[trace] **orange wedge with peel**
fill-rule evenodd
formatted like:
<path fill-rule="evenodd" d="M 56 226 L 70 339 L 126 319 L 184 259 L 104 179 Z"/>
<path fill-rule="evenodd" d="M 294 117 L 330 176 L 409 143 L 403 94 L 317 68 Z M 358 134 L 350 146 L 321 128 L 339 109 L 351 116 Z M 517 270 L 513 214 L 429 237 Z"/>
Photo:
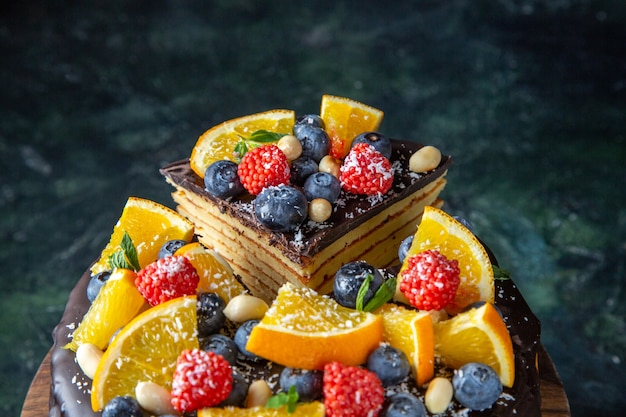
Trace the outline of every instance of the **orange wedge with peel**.
<path fill-rule="evenodd" d="M 451 216 L 442 210 L 428 205 L 425 210 L 404 263 L 398 276 L 398 288 L 399 286 L 402 272 L 407 266 L 407 259 L 411 256 L 430 249 L 439 251 L 449 259 L 456 259 L 459 265 L 460 273 L 460 283 L 454 299 L 445 309 L 449 314 L 456 314 L 469 305 L 478 301 L 494 302 L 495 290 L 492 264 L 484 247 L 471 231 Z M 398 289 L 395 296 L 396 300 L 408 303 Z"/>
<path fill-rule="evenodd" d="M 220 408 L 217 407 L 198 410 L 198 417 L 253 417 L 257 416 L 262 417 L 325 417 L 325 412 L 324 403 L 317 401 L 306 403 L 299 403 L 294 411 L 289 413 L 286 406 L 276 409 L 268 408 L 257 406 L 249 408 L 240 408 L 231 406 Z"/>
<path fill-rule="evenodd" d="M 111 338 L 118 329 L 124 326 L 136 316 L 145 304 L 145 300 L 136 288 L 134 283 L 136 275 L 133 271 L 126 269 L 115 269 L 98 294 L 73 334 L 72 341 L 63 347 L 76 351 L 79 345 L 86 343 L 94 344 L 100 349 L 106 348 Z"/>
<path fill-rule="evenodd" d="M 499 374 L 503 386 L 512 387 L 514 382 L 515 372 L 514 353 L 511 338 L 505 323 L 494 306 L 489 302 L 478 308 L 473 308 L 465 312 L 460 313 L 450 319 L 435 323 L 435 350 L 444 365 L 457 369 L 469 362 L 480 362 L 490 366 Z"/>
<path fill-rule="evenodd" d="M 125 231 L 129 234 L 137 251 L 138 260 L 141 268 L 156 260 L 161 246 L 167 241 L 177 239 L 190 241 L 194 232 L 194 224 L 172 209 L 150 200 L 134 197 L 129 197 L 119 219 L 114 228 L 108 244 L 101 253 L 100 258 L 91 268 L 92 275 L 110 269 L 108 256 L 121 249 L 120 243 Z"/>
<path fill-rule="evenodd" d="M 235 118 L 219 124 L 209 129 L 200 136 L 192 150 L 190 161 L 191 168 L 199 177 L 204 178 L 206 169 L 214 162 L 221 160 L 228 160 L 237 162 L 236 147 L 241 140 L 249 138 L 252 134 L 260 130 L 277 133 L 288 134 L 292 133 L 295 120 L 295 112 L 291 110 L 276 109 Z"/>
<path fill-rule="evenodd" d="M 320 295 L 308 288 L 297 288 L 288 282 L 280 288 L 276 298 L 258 325 L 253 328 L 246 346 L 247 350 L 259 356 L 285 366 L 304 369 L 323 369 L 325 364 L 336 361 L 349 366 L 356 366 L 364 363 L 369 355 L 379 344 L 382 339 L 383 323 L 381 316 L 344 307 L 327 297 Z"/>
<path fill-rule="evenodd" d="M 199 276 L 200 280 L 197 289 L 197 293 L 208 292 L 217 293 L 226 304 L 234 297 L 246 292 L 242 284 L 237 280 L 231 267 L 216 251 L 205 248 L 200 242 L 194 242 L 183 246 L 176 251 L 174 255 L 180 255 L 185 257 L 191 262 Z"/>
<path fill-rule="evenodd" d="M 389 303 L 380 307 L 375 313 L 381 315 L 383 320 L 383 340 L 404 353 L 410 362 L 412 373 L 419 387 L 426 384 L 434 377 L 434 338 L 433 321 L 429 313 L 410 309 Z"/>
<path fill-rule="evenodd" d="M 99 411 L 114 397 L 120 395 L 129 395 L 134 397 L 136 385 L 140 382 L 152 382 L 170 390 L 177 359 L 183 350 L 198 348 L 199 344 L 197 334 L 196 295 L 174 299 L 158 305 L 143 312 L 123 328 L 114 338 L 99 363 L 93 379 L 91 399 L 93 411 Z"/>
<path fill-rule="evenodd" d="M 323 95 L 321 103 L 320 115 L 324 122 L 326 131 L 330 137 L 331 143 L 330 155 L 336 158 L 342 159 L 348 154 L 353 140 L 359 134 L 370 131 L 377 131 L 383 119 L 384 112 L 368 105 L 352 99 L 331 95 Z"/>

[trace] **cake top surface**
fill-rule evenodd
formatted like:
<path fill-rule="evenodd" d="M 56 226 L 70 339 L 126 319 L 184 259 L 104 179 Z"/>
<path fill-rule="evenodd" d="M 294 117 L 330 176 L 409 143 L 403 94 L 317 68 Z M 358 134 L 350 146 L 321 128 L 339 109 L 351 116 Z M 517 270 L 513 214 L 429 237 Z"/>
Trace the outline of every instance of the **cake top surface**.
<path fill-rule="evenodd" d="M 367 196 L 342 192 L 336 203 L 331 217 L 326 221 L 321 223 L 306 219 L 295 231 L 281 232 L 272 231 L 260 225 L 254 213 L 253 204 L 254 195 L 246 194 L 233 198 L 223 199 L 212 195 L 206 191 L 203 181 L 190 167 L 188 159 L 172 163 L 161 169 L 162 174 L 171 182 L 209 200 L 219 207 L 221 211 L 235 217 L 245 225 L 259 229 L 270 236 L 270 241 L 279 246 L 296 263 L 300 256 L 310 256 L 321 250 L 352 229 L 365 222 L 386 208 L 420 190 L 445 175 L 452 162 L 452 157 L 443 154 L 438 167 L 420 174 L 409 170 L 409 159 L 411 155 L 424 146 L 416 142 L 392 140 L 392 154 L 390 159 L 395 173 L 392 187 L 386 194 Z"/>

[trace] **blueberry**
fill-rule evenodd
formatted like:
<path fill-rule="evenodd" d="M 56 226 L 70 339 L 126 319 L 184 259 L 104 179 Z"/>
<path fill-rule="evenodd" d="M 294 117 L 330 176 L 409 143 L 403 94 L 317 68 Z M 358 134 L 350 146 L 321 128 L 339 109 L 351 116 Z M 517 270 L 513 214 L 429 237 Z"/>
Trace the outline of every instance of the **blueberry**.
<path fill-rule="evenodd" d="M 313 114 L 306 114 L 308 115 L 299 116 L 296 120 L 293 129 L 294 136 L 296 136 L 301 129 L 306 126 L 311 126 L 323 129 L 326 127 L 323 120 L 319 115 Z"/>
<path fill-rule="evenodd" d="M 226 304 L 218 294 L 208 292 L 199 294 L 197 300 L 197 321 L 198 337 L 205 337 L 219 332 L 225 322 L 225 316 L 223 312 Z"/>
<path fill-rule="evenodd" d="M 158 258 L 161 259 L 170 256 L 174 255 L 175 252 L 183 246 L 188 243 L 184 240 L 174 239 L 176 240 L 170 240 L 164 243 L 161 247 L 158 254 Z"/>
<path fill-rule="evenodd" d="M 259 357 L 250 352 L 246 349 L 246 345 L 252 330 L 259 322 L 259 320 L 250 320 L 245 322 L 236 330 L 234 338 L 234 342 L 241 353 L 245 356 L 251 358 L 257 358 Z"/>
<path fill-rule="evenodd" d="M 334 295 L 337 302 L 345 307 L 356 308 L 357 295 L 363 283 L 368 276 L 372 276 L 372 280 L 366 293 L 363 302 L 364 307 L 369 300 L 373 297 L 378 289 L 383 284 L 384 279 L 379 270 L 363 261 L 356 261 L 344 265 L 336 271 L 334 282 Z"/>
<path fill-rule="evenodd" d="M 420 399 L 411 394 L 402 392 L 393 395 L 387 400 L 383 410 L 382 417 L 426 417 L 426 410 L 424 405 Z"/>
<path fill-rule="evenodd" d="M 327 133 L 323 129 L 308 125 L 305 125 L 299 129 L 297 134 L 295 134 L 302 146 L 302 156 L 310 157 L 316 162 L 318 162 L 330 152 L 330 139 Z"/>
<path fill-rule="evenodd" d="M 245 190 L 239 178 L 237 164 L 228 160 L 220 160 L 210 164 L 205 173 L 204 182 L 206 190 L 211 194 L 217 197 L 222 198 L 234 197 L 240 195 Z"/>
<path fill-rule="evenodd" d="M 503 388 L 498 374 L 489 366 L 481 363 L 472 362 L 462 366 L 461 368 L 455 371 L 452 381 L 455 399 L 464 406 L 472 410 L 481 410 L 489 408 L 496 402 L 502 392 Z"/>
<path fill-rule="evenodd" d="M 303 186 L 307 178 L 311 175 L 317 172 L 319 168 L 318 163 L 309 157 L 301 156 L 300 157 L 291 162 L 290 181 L 294 184 L 299 186 Z"/>
<path fill-rule="evenodd" d="M 233 380 L 232 389 L 227 399 L 221 402 L 219 406 L 221 407 L 226 406 L 245 407 L 245 401 L 248 393 L 249 385 L 244 376 L 234 370 L 233 375 Z"/>
<path fill-rule="evenodd" d="M 341 189 L 341 183 L 336 177 L 329 173 L 325 172 L 318 172 L 309 176 L 306 180 L 303 187 L 305 196 L 306 196 L 307 200 L 311 201 L 316 198 L 322 198 L 327 200 L 333 204 L 339 196 Z"/>
<path fill-rule="evenodd" d="M 281 372 L 279 382 L 281 389 L 285 392 L 287 392 L 291 386 L 295 386 L 298 393 L 298 401 L 303 402 L 310 402 L 322 397 L 323 379 L 323 371 L 309 370 L 291 368 L 287 367 Z"/>
<path fill-rule="evenodd" d="M 222 356 L 232 365 L 236 363 L 238 348 L 234 341 L 230 338 L 221 334 L 214 334 L 204 338 L 200 338 L 200 348 L 205 351 L 211 351 Z"/>
<path fill-rule="evenodd" d="M 293 187 L 284 185 L 267 187 L 256 197 L 254 203 L 254 208 L 256 216 L 259 222 L 271 230 L 281 232 L 293 231 L 303 222 L 307 215 L 308 207 L 308 201 L 302 192 Z"/>
<path fill-rule="evenodd" d="M 402 241 L 399 247 L 398 252 L 398 256 L 400 263 L 403 263 L 413 242 L 414 238 L 414 235 L 410 235 Z"/>
<path fill-rule="evenodd" d="M 100 290 L 104 285 L 111 275 L 111 271 L 103 271 L 91 277 L 86 290 L 89 301 L 93 302 L 97 296 Z"/>
<path fill-rule="evenodd" d="M 117 396 L 110 400 L 103 409 L 102 417 L 143 417 L 143 412 L 136 399 L 130 396 Z"/>
<path fill-rule="evenodd" d="M 351 147 L 359 143 L 364 143 L 368 144 L 372 146 L 379 152 L 388 159 L 390 159 L 392 150 L 391 141 L 385 136 L 377 132 L 364 132 L 355 137 L 353 141 Z"/>
<path fill-rule="evenodd" d="M 399 383 L 410 373 L 410 364 L 405 354 L 398 349 L 388 344 L 382 344 L 369 355 L 367 362 L 367 368 L 376 374 L 385 387 Z"/>

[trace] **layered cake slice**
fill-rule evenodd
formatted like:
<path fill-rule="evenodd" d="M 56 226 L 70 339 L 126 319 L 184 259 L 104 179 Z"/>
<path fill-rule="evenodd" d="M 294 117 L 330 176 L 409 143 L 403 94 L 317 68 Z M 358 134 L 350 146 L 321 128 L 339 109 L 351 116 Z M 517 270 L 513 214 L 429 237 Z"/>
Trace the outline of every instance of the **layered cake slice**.
<path fill-rule="evenodd" d="M 441 206 L 440 194 L 446 183 L 445 177 L 452 160 L 432 146 L 424 146 L 415 142 L 391 140 L 376 132 L 364 132 L 353 129 L 378 128 L 383 112 L 351 100 L 324 95 L 320 116 L 308 115 L 300 118 L 292 125 L 287 120 L 294 116 L 286 110 L 275 110 L 228 121 L 208 130 L 198 141 L 189 160 L 178 161 L 165 167 L 160 171 L 175 188 L 173 195 L 178 211 L 194 223 L 199 240 L 206 246 L 216 249 L 232 266 L 235 272 L 255 295 L 271 300 L 283 283 L 289 282 L 299 287 L 305 286 L 324 294 L 332 291 L 332 276 L 341 265 L 356 259 L 364 260 L 380 268 L 387 267 L 395 261 L 400 240 L 414 233 L 426 206 Z M 292 187 L 306 195 L 302 217 L 287 227 L 278 227 L 259 218 L 258 195 L 263 187 L 245 186 L 248 179 L 264 173 L 242 169 L 250 164 L 242 154 L 241 148 L 271 148 L 267 143 L 275 143 L 280 150 L 267 159 L 266 165 L 274 163 L 267 184 Z M 207 170 L 211 165 L 225 162 L 219 158 L 231 159 L 237 168 L 237 181 L 243 182 L 242 192 L 225 195 L 213 192 L 207 184 Z M 310 191 L 307 178 L 314 173 L 320 176 L 333 176 L 323 191 L 336 185 L 337 193 L 331 197 L 324 196 L 322 205 L 331 206 L 322 218 L 312 212 L 319 202 L 315 191 Z M 261 121 L 278 119 L 273 138 L 264 131 L 253 131 Z M 230 124 L 234 133 L 232 140 L 224 133 Z M 285 157 L 284 164 L 275 161 Z M 219 149 L 219 157 L 211 155 Z M 254 169 L 267 171 L 264 167 Z"/>

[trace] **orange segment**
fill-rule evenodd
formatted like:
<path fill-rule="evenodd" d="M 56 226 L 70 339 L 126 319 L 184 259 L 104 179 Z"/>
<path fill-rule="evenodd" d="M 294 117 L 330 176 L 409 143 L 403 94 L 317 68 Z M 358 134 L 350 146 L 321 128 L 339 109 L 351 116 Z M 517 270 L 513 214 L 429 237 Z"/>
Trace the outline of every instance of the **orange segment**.
<path fill-rule="evenodd" d="M 229 264 L 216 252 L 208 249 L 198 242 L 194 242 L 186 245 L 177 250 L 175 254 L 184 256 L 191 262 L 200 278 L 197 290 L 199 292 L 211 292 L 216 293 L 227 303 L 234 297 L 245 292 L 243 285 L 236 279 L 233 271 Z"/>
<path fill-rule="evenodd" d="M 120 249 L 120 243 L 125 231 L 129 234 L 137 250 L 139 263 L 142 268 L 157 259 L 160 247 L 169 240 L 178 239 L 190 241 L 194 231 L 193 223 L 172 209 L 150 200 L 133 197 L 129 197 L 120 218 L 114 228 L 109 242 L 102 252 L 99 261 L 92 266 L 91 273 L 95 274 L 110 269 L 108 262 L 109 256 Z"/>
<path fill-rule="evenodd" d="M 252 417 L 256 416 L 265 417 L 325 417 L 325 409 L 322 402 L 317 401 L 313 402 L 299 404 L 293 413 L 289 413 L 286 407 L 278 409 L 274 409 L 256 406 L 251 408 L 223 407 L 225 408 L 206 408 L 198 411 L 198 417 Z"/>
<path fill-rule="evenodd" d="M 468 362 L 480 362 L 491 366 L 498 374 L 504 386 L 512 387 L 515 375 L 514 354 L 510 335 L 504 322 L 492 304 L 487 303 L 479 308 L 463 312 L 452 318 L 435 324 L 435 349 L 444 364 L 453 368 L 459 368 Z"/>
<path fill-rule="evenodd" d="M 113 340 L 101 359 L 93 379 L 91 400 L 93 411 L 99 411 L 114 397 L 120 395 L 135 396 L 135 387 L 140 382 L 152 382 L 170 390 L 177 359 L 183 350 L 198 348 L 196 325 L 196 296 L 173 299 L 147 310 L 138 316 L 120 331 Z"/>
<path fill-rule="evenodd" d="M 459 262 L 460 276 L 460 283 L 454 300 L 445 308 L 449 313 L 456 314 L 468 305 L 478 301 L 494 302 L 494 277 L 491 262 L 485 249 L 472 232 L 455 219 L 440 209 L 430 206 L 426 206 L 423 216 L 415 235 L 413 243 L 408 253 L 407 258 L 415 254 L 431 249 L 437 250 L 449 259 L 455 259 Z M 401 269 L 406 268 L 407 263 L 406 259 Z M 402 298 L 397 293 L 396 297 Z"/>
<path fill-rule="evenodd" d="M 323 369 L 324 365 L 333 361 L 338 361 L 346 365 L 356 366 L 365 362 L 368 356 L 379 344 L 382 338 L 383 322 L 380 316 L 343 307 L 330 298 L 320 295 L 308 288 L 297 288 L 291 284 L 284 284 L 279 290 L 277 297 L 263 319 L 252 331 L 246 347 L 251 352 L 285 366 L 306 369 Z"/>
<path fill-rule="evenodd" d="M 144 305 L 146 301 L 136 288 L 134 282 L 136 274 L 132 270 L 122 269 L 115 269 L 100 291 L 79 325 L 73 334 L 72 341 L 64 347 L 75 351 L 81 343 L 92 343 L 102 350 L 106 347 L 114 333 L 133 319 Z"/>
<path fill-rule="evenodd" d="M 234 153 L 237 144 L 241 138 L 248 138 L 255 132 L 259 130 L 288 134 L 292 133 L 295 120 L 295 112 L 291 110 L 278 109 L 244 116 L 224 122 L 209 129 L 200 136 L 192 150 L 190 165 L 193 171 L 203 179 L 209 165 L 218 160 L 227 160 L 236 161 Z"/>
<path fill-rule="evenodd" d="M 375 312 L 382 316 L 384 326 L 383 335 L 383 340 L 405 353 L 411 365 L 413 375 L 417 382 L 418 386 L 424 385 L 434 377 L 434 338 L 433 321 L 429 313 L 412 310 L 390 303 L 382 306 Z"/>
<path fill-rule="evenodd" d="M 382 121 L 384 115 L 383 111 L 357 101 L 347 98 L 330 95 L 323 95 L 321 103 L 320 115 L 325 124 L 325 129 L 331 140 L 331 146 L 330 155 L 336 158 L 342 158 L 346 156 L 350 149 L 353 139 L 361 133 L 369 131 L 377 131 Z"/>

